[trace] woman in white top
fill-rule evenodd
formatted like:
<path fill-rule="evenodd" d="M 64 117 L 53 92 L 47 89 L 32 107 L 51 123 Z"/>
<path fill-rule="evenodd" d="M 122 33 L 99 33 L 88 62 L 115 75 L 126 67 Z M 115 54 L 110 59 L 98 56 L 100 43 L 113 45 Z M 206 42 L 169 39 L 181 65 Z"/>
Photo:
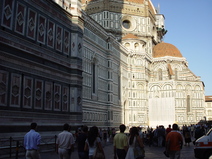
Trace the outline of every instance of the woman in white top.
<path fill-rule="evenodd" d="M 94 159 L 94 154 L 98 146 L 100 152 L 103 154 L 104 157 L 104 152 L 102 147 L 100 138 L 99 137 L 98 128 L 96 126 L 92 126 L 94 127 L 91 127 L 89 132 L 88 133 L 88 137 L 85 142 L 85 147 L 84 149 L 85 151 L 89 151 L 89 159 Z"/>

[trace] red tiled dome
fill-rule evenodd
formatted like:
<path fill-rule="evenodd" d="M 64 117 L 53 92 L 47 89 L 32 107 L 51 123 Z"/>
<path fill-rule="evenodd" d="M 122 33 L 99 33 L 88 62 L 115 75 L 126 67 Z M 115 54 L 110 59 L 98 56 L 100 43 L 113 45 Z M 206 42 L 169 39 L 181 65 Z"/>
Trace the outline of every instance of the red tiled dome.
<path fill-rule="evenodd" d="M 138 39 L 138 37 L 132 34 L 128 34 L 121 39 Z"/>
<path fill-rule="evenodd" d="M 183 57 L 181 53 L 174 45 L 167 43 L 161 42 L 163 43 L 160 43 L 155 46 L 154 45 L 153 52 L 153 56 L 154 58 L 168 56 L 179 57 Z"/>

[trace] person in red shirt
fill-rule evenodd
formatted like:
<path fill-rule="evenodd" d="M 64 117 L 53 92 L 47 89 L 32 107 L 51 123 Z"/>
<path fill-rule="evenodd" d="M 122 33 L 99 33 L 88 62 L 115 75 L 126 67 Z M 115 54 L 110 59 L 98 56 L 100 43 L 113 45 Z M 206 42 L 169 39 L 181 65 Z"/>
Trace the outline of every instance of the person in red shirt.
<path fill-rule="evenodd" d="M 183 139 L 182 134 L 178 131 L 179 129 L 178 130 L 178 126 L 177 124 L 173 124 L 172 128 L 173 130 L 167 134 L 166 139 L 166 153 L 169 155 L 170 159 L 180 159 L 180 152 L 182 148 L 183 143 Z"/>

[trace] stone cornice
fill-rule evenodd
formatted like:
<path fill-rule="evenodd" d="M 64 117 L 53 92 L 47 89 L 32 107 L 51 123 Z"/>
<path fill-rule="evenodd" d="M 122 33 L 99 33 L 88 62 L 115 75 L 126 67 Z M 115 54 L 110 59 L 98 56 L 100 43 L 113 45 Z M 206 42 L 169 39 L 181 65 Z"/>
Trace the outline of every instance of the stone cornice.
<path fill-rule="evenodd" d="M 187 67 L 188 65 L 188 61 L 187 63 L 186 58 L 182 57 L 176 57 L 167 56 L 163 57 L 155 58 L 152 59 L 153 63 L 158 62 L 169 62 L 167 63 L 175 61 L 179 62 L 183 62 Z"/>

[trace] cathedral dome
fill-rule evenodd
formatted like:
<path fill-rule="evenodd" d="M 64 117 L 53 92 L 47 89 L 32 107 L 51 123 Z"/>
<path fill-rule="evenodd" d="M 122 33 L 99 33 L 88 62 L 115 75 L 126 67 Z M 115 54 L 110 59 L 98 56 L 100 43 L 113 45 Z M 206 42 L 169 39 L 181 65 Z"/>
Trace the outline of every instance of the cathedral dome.
<path fill-rule="evenodd" d="M 181 53 L 178 49 L 178 48 L 171 44 L 162 42 L 163 43 L 160 43 L 155 46 L 154 45 L 153 52 L 153 56 L 154 58 L 167 56 L 178 57 L 183 57 Z"/>

